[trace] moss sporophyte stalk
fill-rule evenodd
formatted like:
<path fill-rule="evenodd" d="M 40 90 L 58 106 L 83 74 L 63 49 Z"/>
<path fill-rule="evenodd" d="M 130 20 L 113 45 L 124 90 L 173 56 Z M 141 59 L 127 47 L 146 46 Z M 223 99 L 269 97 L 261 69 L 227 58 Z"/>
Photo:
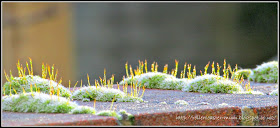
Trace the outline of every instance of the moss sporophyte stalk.
<path fill-rule="evenodd" d="M 175 60 L 175 68 L 171 72 L 167 73 L 167 63 L 164 67 L 163 72 L 159 72 L 155 70 L 154 65 L 158 63 L 154 61 L 151 65 L 151 71 L 146 71 L 145 73 L 141 72 L 133 76 L 123 77 L 123 80 L 119 82 L 120 85 L 124 85 L 124 87 L 129 86 L 126 84 L 132 84 L 132 85 L 141 87 L 159 89 L 180 90 L 189 92 L 212 93 L 226 93 L 249 94 L 264 94 L 261 92 L 253 91 L 250 86 L 250 81 L 247 83 L 244 82 L 244 78 L 234 75 L 238 67 L 236 63 L 235 68 L 233 71 L 230 65 L 226 66 L 227 64 L 225 59 L 224 59 L 222 76 L 220 76 L 220 72 L 221 66 L 217 62 L 217 71 L 215 68 L 215 64 L 213 61 L 211 66 L 212 70 L 209 75 L 208 70 L 210 63 L 209 61 L 204 68 L 204 72 L 200 71 L 201 76 L 196 76 L 196 69 L 194 65 L 192 71 L 192 65 L 185 63 L 183 72 L 181 70 L 180 78 L 176 78 L 176 74 L 178 69 L 178 62 L 180 61 Z M 147 62 L 145 59 L 145 68 L 147 64 Z M 187 78 L 184 77 L 186 73 L 187 73 Z M 131 71 L 132 69 L 131 65 L 130 67 Z M 141 63 L 141 61 L 138 62 Z M 187 68 L 187 72 L 186 71 Z"/>

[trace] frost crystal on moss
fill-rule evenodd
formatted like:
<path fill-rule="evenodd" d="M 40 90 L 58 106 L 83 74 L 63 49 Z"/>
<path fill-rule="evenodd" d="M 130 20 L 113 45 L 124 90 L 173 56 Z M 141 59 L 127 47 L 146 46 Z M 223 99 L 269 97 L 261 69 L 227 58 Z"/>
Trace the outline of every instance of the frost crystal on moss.
<path fill-rule="evenodd" d="M 96 112 L 94 108 L 86 106 L 79 106 L 71 110 L 70 114 L 95 114 L 95 112 Z"/>
<path fill-rule="evenodd" d="M 215 75 L 211 74 L 207 74 L 202 76 L 197 76 L 197 77 L 191 80 L 190 80 L 188 84 L 182 88 L 182 91 L 191 92 L 209 93 L 231 93 L 236 92 L 243 91 L 242 86 L 237 83 L 233 81 L 225 79 L 220 76 Z"/>
<path fill-rule="evenodd" d="M 186 101 L 182 100 L 177 100 L 177 101 L 173 103 L 175 104 L 184 105 L 188 105 L 188 103 Z"/>
<path fill-rule="evenodd" d="M 111 111 L 107 110 L 105 111 L 101 111 L 96 114 L 96 115 L 101 116 L 111 116 L 115 117 L 119 120 L 122 120 L 122 116 L 118 113 L 114 111 Z"/>
<path fill-rule="evenodd" d="M 2 109 L 7 111 L 18 112 L 27 112 L 46 113 L 67 113 L 71 111 L 72 109 L 77 107 L 78 105 L 75 103 L 70 101 L 63 97 L 59 97 L 54 95 L 51 96 L 47 94 L 34 92 L 35 93 L 24 93 L 13 95 L 8 95 L 3 97 L 2 100 Z"/>
<path fill-rule="evenodd" d="M 159 72 L 150 72 L 135 76 L 134 76 L 132 80 L 132 77 L 126 78 L 119 83 L 122 84 L 122 85 L 126 83 L 131 84 L 131 82 L 136 83 L 141 86 L 145 86 L 146 88 L 161 89 L 179 90 L 181 90 L 182 86 L 187 83 L 188 80 L 186 79 L 179 79 L 173 76 L 165 73 Z"/>
<path fill-rule="evenodd" d="M 274 90 L 268 95 L 270 95 L 278 96 L 278 89 Z"/>
<path fill-rule="evenodd" d="M 58 94 L 57 93 L 59 87 L 59 92 L 60 96 L 65 97 L 69 97 L 71 96 L 71 92 L 66 88 L 60 84 L 52 80 L 44 79 L 39 76 L 27 75 L 24 77 L 15 77 L 11 78 L 11 82 L 6 82 L 4 85 L 5 90 L 5 94 L 10 94 L 10 84 L 12 89 L 11 93 L 14 94 L 16 93 L 12 90 L 15 89 L 17 93 L 23 93 L 23 89 L 21 88 L 24 88 L 25 92 L 31 92 L 31 88 L 30 86 L 32 83 L 32 91 L 35 92 L 36 90 L 36 89 L 43 93 L 49 94 L 51 86 L 53 88 L 54 94 Z"/>
<path fill-rule="evenodd" d="M 249 81 L 250 80 L 258 82 L 262 82 L 277 83 L 278 81 L 278 61 L 272 61 L 270 62 L 264 63 L 260 65 L 258 65 L 255 69 L 254 68 L 252 73 L 249 77 Z"/>
<path fill-rule="evenodd" d="M 93 100 L 95 99 L 98 101 L 112 101 L 115 96 L 115 101 L 118 102 L 134 102 L 139 101 L 143 102 L 143 99 L 139 97 L 134 97 L 126 95 L 125 93 L 117 89 L 110 88 L 104 87 L 97 87 L 97 88 L 94 86 L 87 86 L 89 87 L 84 87 L 77 90 L 73 92 L 72 98 L 75 99 L 79 100 L 83 100 L 83 101 L 87 99 Z"/>
<path fill-rule="evenodd" d="M 253 72 L 252 71 L 251 69 L 241 69 L 237 71 L 232 75 L 232 79 L 236 78 L 239 79 L 243 76 L 244 79 L 248 79 L 249 75 Z"/>

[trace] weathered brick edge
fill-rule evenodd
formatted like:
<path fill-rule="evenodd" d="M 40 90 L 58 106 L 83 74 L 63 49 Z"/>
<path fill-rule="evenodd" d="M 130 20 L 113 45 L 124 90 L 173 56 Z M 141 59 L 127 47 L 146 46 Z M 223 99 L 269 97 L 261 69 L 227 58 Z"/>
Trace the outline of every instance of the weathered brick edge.
<path fill-rule="evenodd" d="M 105 117 L 104 119 L 100 119 L 86 120 L 77 121 L 67 122 L 56 122 L 52 123 L 40 124 L 33 124 L 28 126 L 93 126 L 91 125 L 98 126 L 114 126 L 118 125 L 117 121 L 118 122 L 116 118 L 112 117 L 113 118 L 109 117 Z"/>
<path fill-rule="evenodd" d="M 144 114 L 139 114 L 134 116 L 134 120 L 133 125 L 140 126 L 160 126 L 164 125 L 167 126 L 176 125 L 197 126 L 197 125 L 202 126 L 235 126 L 239 124 L 240 124 L 241 120 L 239 118 L 241 115 L 241 109 L 238 107 L 228 107 L 224 108 L 211 109 L 197 110 L 193 110 L 187 111 L 181 112 L 183 111 L 175 112 L 162 113 Z M 222 119 L 215 119 L 210 117 L 226 117 Z"/>
<path fill-rule="evenodd" d="M 263 107 L 253 108 L 254 111 L 258 113 L 259 125 L 262 126 L 277 126 L 279 125 L 278 122 L 279 124 L 278 119 L 278 106 L 265 106 L 267 107 Z"/>

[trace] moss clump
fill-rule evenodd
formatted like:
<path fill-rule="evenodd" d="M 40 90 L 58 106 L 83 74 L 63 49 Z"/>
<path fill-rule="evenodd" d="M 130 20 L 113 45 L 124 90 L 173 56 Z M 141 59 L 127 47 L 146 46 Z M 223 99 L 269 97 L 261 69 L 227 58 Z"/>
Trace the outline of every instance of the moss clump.
<path fill-rule="evenodd" d="M 2 99 L 2 109 L 7 111 L 18 112 L 27 112 L 46 113 L 69 113 L 70 111 L 78 106 L 77 104 L 66 99 L 67 98 L 60 97 L 53 95 L 51 96 L 47 94 L 34 92 L 35 93 L 25 93 L 14 95 L 4 96 Z"/>
<path fill-rule="evenodd" d="M 268 83 L 266 82 L 271 83 L 277 83 L 278 81 L 278 61 L 273 61 L 265 63 L 264 63 L 260 65 L 258 65 L 255 69 L 254 68 L 252 73 L 253 74 L 249 75 L 249 80 L 251 80 L 257 82 Z"/>
<path fill-rule="evenodd" d="M 110 88 L 104 87 L 97 87 L 97 88 L 94 86 L 87 86 L 89 87 L 84 87 L 77 90 L 73 92 L 72 99 L 83 100 L 92 100 L 96 99 L 98 101 L 112 101 L 115 96 L 115 101 L 120 102 L 134 102 L 138 101 L 143 102 L 143 99 L 139 97 L 135 97 L 129 96 L 123 92 L 117 89 Z"/>
<path fill-rule="evenodd" d="M 96 114 L 96 115 L 101 116 L 111 116 L 115 117 L 119 120 L 122 120 L 122 116 L 118 113 L 114 111 L 111 111 L 107 110 L 105 111 L 101 111 Z"/>
<path fill-rule="evenodd" d="M 275 90 L 274 90 L 270 93 L 268 94 L 271 95 L 278 96 L 278 92 L 279 94 L 278 89 L 277 89 Z"/>
<path fill-rule="evenodd" d="M 236 82 L 225 79 L 223 77 L 211 74 L 212 75 L 208 74 L 201 76 L 197 76 L 197 77 L 191 80 L 190 80 L 188 84 L 182 88 L 182 91 L 191 92 L 209 93 L 230 93 L 243 91 L 242 86 L 237 83 Z"/>
<path fill-rule="evenodd" d="M 10 82 L 6 82 L 4 85 L 5 91 L 4 93 L 7 94 L 15 94 L 14 90 L 12 89 L 15 89 L 17 93 L 23 93 L 23 87 L 26 93 L 27 92 L 31 92 L 31 84 L 32 86 L 32 91 L 34 92 L 40 90 L 40 92 L 49 94 L 50 90 L 51 87 L 56 95 L 59 87 L 59 92 L 60 96 L 65 97 L 69 97 L 71 96 L 71 92 L 66 88 L 60 84 L 52 80 L 44 79 L 39 76 L 27 75 L 23 77 L 12 77 L 10 78 Z M 11 86 L 11 92 L 10 89 L 10 84 Z"/>
<path fill-rule="evenodd" d="M 134 116 L 132 114 L 128 113 L 124 110 L 121 110 L 118 112 L 107 110 L 105 111 L 101 111 L 96 114 L 96 115 L 101 116 L 111 116 L 115 117 L 119 120 L 131 120 Z"/>
<path fill-rule="evenodd" d="M 187 83 L 187 79 L 179 79 L 171 75 L 165 73 L 159 72 L 150 72 L 134 76 L 133 78 L 131 77 L 126 78 L 119 83 L 122 85 L 126 84 L 124 83 L 131 84 L 132 82 L 134 83 L 138 83 L 138 86 L 145 86 L 145 88 L 160 89 L 181 90 L 180 89 L 182 88 L 183 84 Z"/>
<path fill-rule="evenodd" d="M 95 114 L 96 112 L 94 108 L 86 106 L 79 106 L 73 109 L 72 110 L 70 113 L 71 114 Z"/>
<path fill-rule="evenodd" d="M 174 102 L 174 104 L 185 105 L 189 105 L 188 102 L 187 102 L 183 100 L 176 100 L 178 101 Z"/>
<path fill-rule="evenodd" d="M 251 69 L 241 69 L 237 71 L 232 75 L 232 79 L 237 78 L 235 79 L 240 79 L 243 75 L 243 79 L 248 79 L 249 75 L 253 72 L 252 71 Z"/>

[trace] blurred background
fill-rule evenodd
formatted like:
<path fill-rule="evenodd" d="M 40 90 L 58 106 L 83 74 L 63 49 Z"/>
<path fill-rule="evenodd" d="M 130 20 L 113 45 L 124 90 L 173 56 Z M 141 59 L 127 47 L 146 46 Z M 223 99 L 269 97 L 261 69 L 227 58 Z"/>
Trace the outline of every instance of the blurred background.
<path fill-rule="evenodd" d="M 41 63 L 55 64 L 55 68 L 59 70 L 58 76 L 63 78 L 63 84 L 68 87 L 68 79 L 74 83 L 79 80 L 87 81 L 87 72 L 92 83 L 101 76 L 102 78 L 104 67 L 107 71 L 107 78 L 115 73 L 115 81 L 120 81 L 125 72 L 125 64 L 126 62 L 134 68 L 138 65 L 138 60 L 144 61 L 146 59 L 148 63 L 148 69 L 153 61 L 158 62 L 160 72 L 167 63 L 170 71 L 174 67 L 176 58 L 179 62 L 179 74 L 185 62 L 189 64 L 196 65 L 197 71 L 204 70 L 204 66 L 210 61 L 214 61 L 222 65 L 224 58 L 233 67 L 236 63 L 241 68 L 254 68 L 261 63 L 273 60 L 278 60 L 277 25 L 277 3 L 175 3 L 99 3 L 95 2 L 83 3 L 68 3 L 54 2 L 50 3 L 42 2 L 38 3 L 18 2 L 6 2 L 2 4 L 3 10 L 2 23 L 3 27 L 2 44 L 2 67 L 7 73 L 11 69 L 14 76 L 17 76 L 16 64 L 19 59 L 24 66 L 29 57 L 33 59 L 34 74 L 41 75 Z M 6 81 L 2 72 L 2 84 Z"/>

